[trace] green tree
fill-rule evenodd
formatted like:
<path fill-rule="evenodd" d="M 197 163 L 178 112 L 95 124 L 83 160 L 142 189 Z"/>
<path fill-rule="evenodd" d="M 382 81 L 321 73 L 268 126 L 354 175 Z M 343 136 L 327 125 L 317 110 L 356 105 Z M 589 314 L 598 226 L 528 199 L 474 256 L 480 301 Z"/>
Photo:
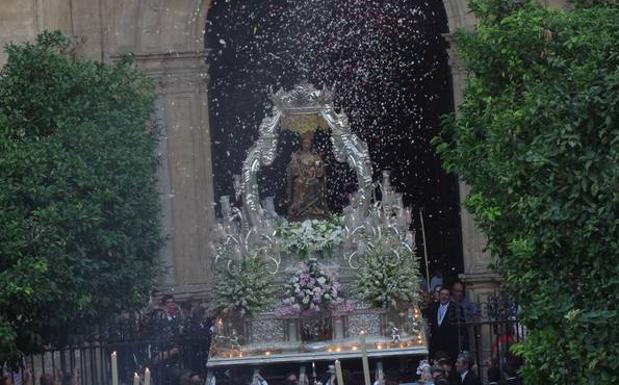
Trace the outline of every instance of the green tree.
<path fill-rule="evenodd" d="M 522 319 L 529 329 L 528 338 L 515 349 L 526 361 L 524 372 L 526 384 L 619 384 L 619 207 L 619 9 L 608 6 L 612 0 L 587 8 L 585 3 L 568 11 L 548 10 L 530 1 L 478 0 L 470 4 L 479 17 L 479 27 L 473 32 L 458 31 L 456 39 L 468 76 L 459 116 L 446 119 L 441 136 L 434 141 L 449 170 L 457 172 L 472 189 L 465 203 L 489 239 L 489 248 L 496 259 L 494 267 L 504 275 L 507 284 L 522 307 Z"/>
<path fill-rule="evenodd" d="M 69 336 L 92 331 L 94 326 L 123 310 L 133 308 L 145 302 L 152 286 L 157 254 L 161 244 L 158 197 L 156 187 L 157 156 L 155 152 L 158 135 L 154 127 L 147 124 L 153 110 L 155 95 L 152 83 L 126 60 L 113 66 L 74 58 L 63 54 L 66 39 L 58 32 L 40 34 L 35 43 L 7 45 L 8 61 L 0 72 L 0 360 L 35 351 L 45 344 L 63 344 Z"/>

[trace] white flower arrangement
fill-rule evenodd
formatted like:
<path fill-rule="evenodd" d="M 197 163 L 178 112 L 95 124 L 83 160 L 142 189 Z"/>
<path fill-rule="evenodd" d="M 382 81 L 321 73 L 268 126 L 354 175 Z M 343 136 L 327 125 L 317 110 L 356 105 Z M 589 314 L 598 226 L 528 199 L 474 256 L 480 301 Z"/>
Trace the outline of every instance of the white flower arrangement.
<path fill-rule="evenodd" d="M 213 297 L 211 304 L 211 311 L 214 315 L 218 315 L 222 313 L 239 312 L 241 316 L 254 314 L 266 308 L 272 301 L 274 293 L 272 285 L 272 275 L 268 273 L 265 261 L 258 257 L 246 257 L 235 266 L 233 265 L 231 269 L 222 266 L 218 269 L 214 278 Z"/>
<path fill-rule="evenodd" d="M 338 246 L 342 241 L 344 232 L 340 217 L 336 216 L 332 216 L 329 220 L 306 220 L 302 222 L 289 222 L 284 220 L 278 224 L 275 234 L 278 243 L 283 250 L 290 253 L 295 253 L 304 258 L 308 258 L 325 252 L 330 253 L 334 247 Z"/>
<path fill-rule="evenodd" d="M 299 268 L 290 278 L 287 282 L 284 289 L 285 295 L 281 305 L 275 310 L 278 316 L 301 315 L 310 315 L 326 308 L 332 307 L 342 301 L 339 292 L 339 284 L 334 278 L 320 267 L 316 259 L 309 259 L 308 261 L 299 263 Z"/>
<path fill-rule="evenodd" d="M 419 275 L 419 263 L 415 254 L 394 237 L 386 236 L 377 245 L 367 250 L 360 258 L 360 267 L 356 270 L 353 285 L 355 293 L 364 301 L 369 302 L 375 306 L 385 308 L 396 308 L 401 304 L 410 304 L 417 301 L 420 280 Z"/>
<path fill-rule="evenodd" d="M 432 379 L 431 369 L 431 365 L 429 364 L 428 360 L 421 360 L 416 370 L 416 374 L 421 377 L 419 381 L 423 384 L 432 384 L 434 383 Z"/>

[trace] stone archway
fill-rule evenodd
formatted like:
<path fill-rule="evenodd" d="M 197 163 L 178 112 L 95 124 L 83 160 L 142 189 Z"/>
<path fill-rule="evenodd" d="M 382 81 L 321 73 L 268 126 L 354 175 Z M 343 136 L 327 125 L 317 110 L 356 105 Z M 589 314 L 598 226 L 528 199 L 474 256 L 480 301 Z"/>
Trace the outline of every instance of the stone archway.
<path fill-rule="evenodd" d="M 213 198 L 210 131 L 209 127 L 207 86 L 208 80 L 208 67 L 204 45 L 205 23 L 210 0 L 182 0 L 171 2 L 148 0 L 130 1 L 118 1 L 110 20 L 109 31 L 115 31 L 109 35 L 109 59 L 113 61 L 123 54 L 132 52 L 137 62 L 157 83 L 159 97 L 157 102 L 156 117 L 162 124 L 160 186 L 163 215 L 162 222 L 163 230 L 169 238 L 161 254 L 161 291 L 174 291 L 180 299 L 207 294 L 209 278 L 207 266 L 208 232 L 214 217 L 212 205 Z"/>
<path fill-rule="evenodd" d="M 467 285 L 469 298 L 478 303 L 482 303 L 486 301 L 489 295 L 493 294 L 498 286 L 500 279 L 497 274 L 489 271 L 488 266 L 491 260 L 490 255 L 485 250 L 487 239 L 475 225 L 472 215 L 461 207 L 461 224 L 464 270 L 461 278 Z M 476 21 L 474 14 L 470 11 L 467 0 L 444 0 L 450 32 L 444 36 L 448 44 L 449 65 L 451 72 L 454 105 L 458 114 L 458 106 L 462 103 L 465 75 L 462 70 L 459 55 L 452 42 L 452 33 L 459 29 L 469 30 L 474 28 Z M 470 188 L 463 182 L 459 180 L 459 193 L 461 202 L 468 195 Z"/>

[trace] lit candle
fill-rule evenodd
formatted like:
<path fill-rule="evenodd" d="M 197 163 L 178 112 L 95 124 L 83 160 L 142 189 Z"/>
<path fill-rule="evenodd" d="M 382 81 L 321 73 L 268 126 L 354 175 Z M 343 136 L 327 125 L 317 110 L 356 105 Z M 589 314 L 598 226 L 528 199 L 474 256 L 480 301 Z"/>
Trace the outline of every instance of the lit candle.
<path fill-rule="evenodd" d="M 369 365 L 367 353 L 366 342 L 366 336 L 364 331 L 361 331 L 360 336 L 362 352 L 362 360 L 364 376 L 364 381 L 365 385 L 371 385 Z"/>
<path fill-rule="evenodd" d="M 341 362 L 338 360 L 336 360 L 335 363 L 336 372 L 337 382 L 338 385 L 344 385 L 342 373 Z"/>
<path fill-rule="evenodd" d="M 119 380 L 118 377 L 118 368 L 117 357 L 117 353 L 114 351 L 111 355 L 111 361 L 112 381 L 112 385 L 118 385 Z"/>
<path fill-rule="evenodd" d="M 306 367 L 303 365 L 301 365 L 299 369 L 299 373 L 298 382 L 303 384 L 308 383 L 307 376 L 305 373 L 306 371 Z"/>
<path fill-rule="evenodd" d="M 315 362 L 312 362 L 312 374 L 314 381 L 316 378 L 316 369 Z"/>
<path fill-rule="evenodd" d="M 150 385 L 151 373 L 149 369 L 147 367 L 145 370 L 144 381 L 144 385 Z"/>
<path fill-rule="evenodd" d="M 378 380 L 378 384 L 380 385 L 384 385 L 384 376 L 383 365 L 382 361 L 378 361 L 377 363 L 376 372 L 376 379 Z"/>
<path fill-rule="evenodd" d="M 139 385 L 140 379 L 138 373 L 136 373 L 138 372 L 134 373 L 133 385 Z"/>

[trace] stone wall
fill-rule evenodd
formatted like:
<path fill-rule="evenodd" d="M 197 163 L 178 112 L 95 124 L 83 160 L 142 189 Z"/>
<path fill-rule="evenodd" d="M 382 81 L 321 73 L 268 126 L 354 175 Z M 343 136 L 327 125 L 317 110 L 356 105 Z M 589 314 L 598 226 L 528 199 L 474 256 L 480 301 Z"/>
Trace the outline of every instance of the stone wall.
<path fill-rule="evenodd" d="M 173 291 L 180 297 L 206 294 L 208 286 L 207 251 L 208 229 L 214 218 L 212 204 L 213 198 L 210 136 L 207 93 L 208 67 L 205 61 L 204 30 L 208 1 L 194 0 L 160 1 L 156 0 L 3 0 L 0 10 L 0 46 L 10 41 L 19 42 L 33 40 L 40 31 L 59 29 L 68 36 L 76 38 L 75 53 L 98 61 L 113 62 L 122 54 L 133 53 L 137 62 L 156 81 L 159 96 L 155 119 L 162 125 L 163 133 L 159 150 L 162 161 L 159 178 L 163 216 L 163 227 L 168 241 L 161 254 L 162 275 L 160 279 L 162 291 Z M 3 52 L 0 56 L 0 66 L 7 60 Z"/>

